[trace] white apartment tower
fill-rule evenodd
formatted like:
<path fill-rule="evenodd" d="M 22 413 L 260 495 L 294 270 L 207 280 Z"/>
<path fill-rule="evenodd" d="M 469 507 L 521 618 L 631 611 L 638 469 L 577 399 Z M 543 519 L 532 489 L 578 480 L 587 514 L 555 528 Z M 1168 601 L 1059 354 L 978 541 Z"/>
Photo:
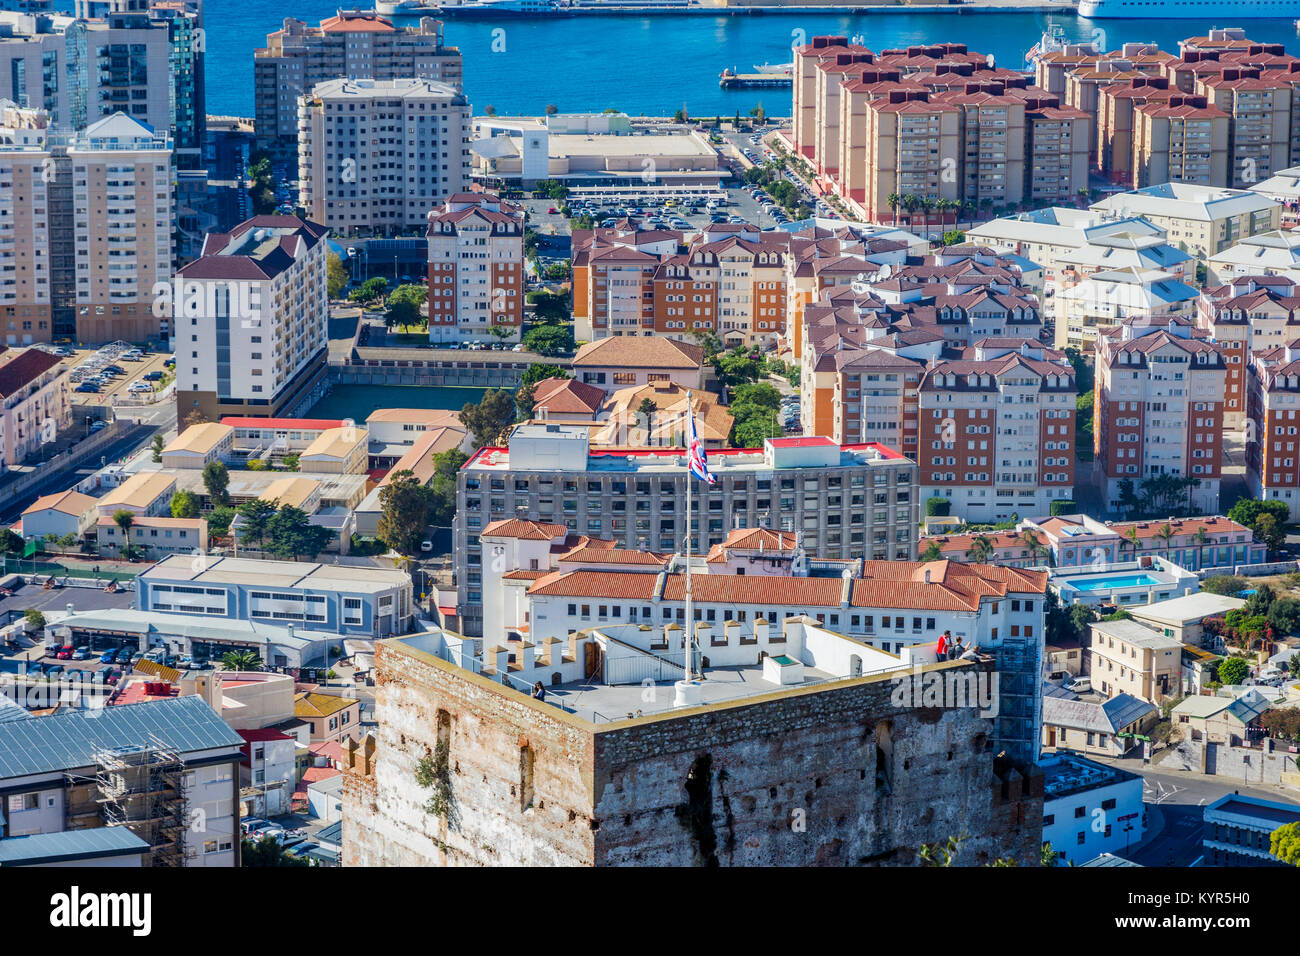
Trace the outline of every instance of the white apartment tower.
<path fill-rule="evenodd" d="M 470 107 L 464 94 L 451 85 L 427 79 L 409 78 L 388 80 L 340 79 L 321 83 L 299 100 L 299 159 L 300 203 L 314 220 L 322 223 L 337 235 L 399 234 L 425 228 L 428 211 L 467 187 L 470 169 L 469 129 Z"/>
<path fill-rule="evenodd" d="M 180 270 L 168 291 L 174 314 L 178 420 L 182 428 L 197 414 L 206 420 L 219 420 L 222 416 L 293 417 L 305 412 L 326 390 L 328 304 L 326 274 L 327 230 L 320 224 L 290 216 L 267 215 L 251 218 L 226 234 L 208 234 L 200 257 Z"/>

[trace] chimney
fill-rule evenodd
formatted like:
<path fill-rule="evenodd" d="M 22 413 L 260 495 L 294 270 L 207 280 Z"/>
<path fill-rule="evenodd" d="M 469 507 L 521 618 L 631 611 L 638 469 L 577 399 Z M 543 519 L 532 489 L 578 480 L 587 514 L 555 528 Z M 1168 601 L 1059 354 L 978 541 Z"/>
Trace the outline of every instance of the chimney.
<path fill-rule="evenodd" d="M 929 568 L 924 569 L 924 583 L 928 585 L 931 583 L 931 572 Z"/>

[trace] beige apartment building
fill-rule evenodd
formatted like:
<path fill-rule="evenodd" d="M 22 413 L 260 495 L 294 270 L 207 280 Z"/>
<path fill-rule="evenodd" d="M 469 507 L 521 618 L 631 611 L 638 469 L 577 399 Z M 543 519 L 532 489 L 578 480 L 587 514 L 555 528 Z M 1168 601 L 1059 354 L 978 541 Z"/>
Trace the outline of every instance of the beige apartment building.
<path fill-rule="evenodd" d="M 56 165 L 47 143 L 47 112 L 6 107 L 0 113 L 0 297 L 0 324 L 5 345 L 16 345 L 50 341 L 53 335 L 53 297 L 54 273 L 51 260 L 50 183 Z"/>
<path fill-rule="evenodd" d="M 1207 259 L 1246 238 L 1279 229 L 1281 222 L 1282 205 L 1259 193 L 1193 182 L 1161 182 L 1107 197 L 1090 207 L 1095 210 L 1118 216 L 1136 216 L 1164 230 L 1169 243 L 1200 259 Z"/>
<path fill-rule="evenodd" d="M 1231 66 L 1224 68 L 1220 74 L 1199 80 L 1195 91 L 1206 97 L 1207 105 L 1215 107 L 1231 117 L 1231 129 L 1228 185 L 1246 190 L 1290 165 L 1292 89 L 1287 81 L 1262 76 L 1259 68 Z"/>
<path fill-rule="evenodd" d="M 1166 696 L 1181 694 L 1181 642 L 1133 621 L 1095 622 L 1090 625 L 1090 638 L 1084 654 L 1084 673 L 1090 677 L 1093 688 L 1110 698 L 1124 693 L 1156 705 Z"/>
<path fill-rule="evenodd" d="M 908 195 L 955 200 L 961 197 L 957 173 L 960 163 L 962 142 L 961 115 L 957 106 L 940 101 L 931 101 L 927 95 L 901 89 L 867 105 L 867 180 L 863 205 L 870 220 L 884 221 L 893 215 L 887 202 L 891 195 Z"/>
<path fill-rule="evenodd" d="M 168 283 L 172 273 L 172 235 L 174 212 L 171 170 L 172 141 L 120 112 L 87 126 L 66 150 L 72 177 L 72 207 L 75 266 L 75 317 L 77 341 L 88 344 L 117 341 L 148 342 L 170 335 L 168 324 L 155 310 L 156 287 Z M 47 206 L 55 216 L 61 211 Z"/>
<path fill-rule="evenodd" d="M 429 210 L 468 187 L 470 171 L 469 104 L 463 93 L 446 83 L 416 78 L 386 80 L 340 79 L 321 83 L 300 99 L 298 148 L 299 200 L 311 218 L 340 236 L 397 234 L 426 228 Z"/>
<path fill-rule="evenodd" d="M 342 77 L 378 79 L 418 78 L 445 84 L 458 91 L 462 88 L 462 60 L 459 48 L 445 46 L 442 21 L 423 16 L 417 26 L 399 27 L 372 12 L 342 10 L 313 28 L 298 19 L 286 18 L 281 29 L 267 36 L 267 46 L 254 51 L 255 122 L 259 144 L 281 160 L 297 156 L 299 99 L 319 84 Z"/>
<path fill-rule="evenodd" d="M 1138 189 L 1175 180 L 1208 186 L 1226 186 L 1230 178 L 1228 140 L 1231 118 L 1203 97 L 1172 96 L 1163 102 L 1149 101 L 1135 107 L 1132 161 L 1130 165 L 1132 183 Z"/>

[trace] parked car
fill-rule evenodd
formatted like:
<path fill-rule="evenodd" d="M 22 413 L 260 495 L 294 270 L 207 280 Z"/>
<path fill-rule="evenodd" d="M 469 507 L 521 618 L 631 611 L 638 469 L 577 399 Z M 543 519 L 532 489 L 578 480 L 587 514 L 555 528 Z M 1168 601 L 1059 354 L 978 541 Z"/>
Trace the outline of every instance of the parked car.
<path fill-rule="evenodd" d="M 141 378 L 145 381 L 157 381 L 163 379 L 163 372 L 159 370 L 154 370 L 144 374 Z"/>
<path fill-rule="evenodd" d="M 241 820 L 240 823 L 241 830 L 246 834 L 260 827 L 265 827 L 271 825 L 270 821 L 261 818 L 249 817 Z"/>
<path fill-rule="evenodd" d="M 104 420 L 97 420 L 92 425 L 90 429 L 92 433 L 100 431 L 108 427 L 108 422 Z"/>
<path fill-rule="evenodd" d="M 55 656 L 57 660 L 69 660 L 71 659 L 75 649 L 70 645 L 64 645 L 59 648 Z"/>
<path fill-rule="evenodd" d="M 127 664 L 131 662 L 132 656 L 132 650 L 128 647 L 124 647 L 117 650 L 114 660 L 116 664 Z"/>
<path fill-rule="evenodd" d="M 100 392 L 100 388 L 98 385 L 88 382 L 81 382 L 74 389 L 75 392 L 86 393 L 96 393 Z"/>
<path fill-rule="evenodd" d="M 99 662 L 102 664 L 110 664 L 114 662 L 116 655 L 116 651 L 112 650 L 109 650 L 102 653 L 99 657 Z"/>
<path fill-rule="evenodd" d="M 90 648 L 87 646 L 82 646 L 76 648 L 70 658 L 75 661 L 84 661 L 90 659 Z"/>
<path fill-rule="evenodd" d="M 1089 676 L 1078 675 L 1068 680 L 1062 685 L 1067 689 L 1076 693 L 1084 693 L 1092 690 Z"/>
<path fill-rule="evenodd" d="M 62 674 L 64 670 L 64 665 L 60 664 L 52 664 L 45 667 L 44 672 L 45 676 L 52 677 Z"/>

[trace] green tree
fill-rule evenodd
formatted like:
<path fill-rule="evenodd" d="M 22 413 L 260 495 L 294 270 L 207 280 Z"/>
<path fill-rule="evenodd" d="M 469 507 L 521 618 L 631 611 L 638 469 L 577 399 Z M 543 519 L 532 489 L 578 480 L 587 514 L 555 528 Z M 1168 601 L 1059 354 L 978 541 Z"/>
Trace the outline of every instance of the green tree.
<path fill-rule="evenodd" d="M 261 550 L 265 545 L 271 520 L 276 515 L 276 505 L 262 499 L 251 499 L 239 505 L 236 510 L 240 520 L 237 534 L 239 543 L 248 546 L 254 543 Z"/>
<path fill-rule="evenodd" d="M 1205 579 L 1201 584 L 1200 590 L 1219 595 L 1234 595 L 1246 588 L 1248 583 L 1244 577 L 1233 575 L 1214 575 Z"/>
<path fill-rule="evenodd" d="M 1221 662 L 1218 668 L 1218 679 L 1221 684 L 1230 685 L 1241 685 L 1249 675 L 1249 665 L 1242 657 L 1228 657 Z"/>
<path fill-rule="evenodd" d="M 411 470 L 403 469 L 388 475 L 388 483 L 380 491 L 381 514 L 378 525 L 378 535 L 389 547 L 404 554 L 414 553 L 422 539 L 423 532 L 429 518 L 430 506 L 430 497 Z"/>
<path fill-rule="evenodd" d="M 155 463 L 161 463 L 163 459 L 162 455 L 164 447 L 164 440 L 162 434 L 155 434 L 151 442 L 152 460 Z"/>
<path fill-rule="evenodd" d="M 226 669 L 234 671 L 261 671 L 264 665 L 260 656 L 254 651 L 250 649 L 228 651 L 221 656 L 221 661 Z"/>
<path fill-rule="evenodd" d="M 251 156 L 248 176 L 250 183 L 248 193 L 252 203 L 254 215 L 265 215 L 274 213 L 278 205 L 273 182 L 270 159 L 265 151 L 258 151 Z"/>
<path fill-rule="evenodd" d="M 774 412 L 780 409 L 781 394 L 774 386 L 765 382 L 758 382 L 739 385 L 733 392 L 732 399 L 734 405 L 751 404 L 768 409 Z"/>
<path fill-rule="evenodd" d="M 1071 627 L 1075 635 L 1082 640 L 1087 637 L 1090 625 L 1094 619 L 1094 612 L 1085 604 L 1072 604 L 1067 613 Z"/>
<path fill-rule="evenodd" d="M 1283 825 L 1270 833 L 1270 853 L 1283 862 L 1300 868 L 1300 823 L 1291 822 Z"/>
<path fill-rule="evenodd" d="M 531 327 L 522 337 L 522 343 L 527 350 L 549 357 L 569 354 L 574 351 L 575 345 L 571 328 L 566 326 L 554 325 L 544 325 Z"/>
<path fill-rule="evenodd" d="M 435 473 L 429 489 L 428 523 L 436 527 L 450 527 L 455 517 L 457 484 L 457 473 L 467 460 L 469 456 L 458 449 L 451 449 L 434 456 Z"/>
<path fill-rule="evenodd" d="M 985 535 L 975 535 L 971 541 L 971 545 L 965 554 L 972 563 L 979 564 L 989 563 L 996 550 L 992 540 Z"/>
<path fill-rule="evenodd" d="M 209 536 L 224 536 L 229 531 L 229 527 L 234 518 L 236 513 L 235 509 L 229 506 L 223 506 L 212 510 L 207 517 Z"/>
<path fill-rule="evenodd" d="M 1289 636 L 1295 634 L 1300 627 L 1300 601 L 1293 598 L 1284 597 L 1275 600 L 1269 608 L 1267 614 L 1269 622 L 1278 636 Z M 1299 659 L 1300 655 L 1294 655 Z"/>
<path fill-rule="evenodd" d="M 37 632 L 43 629 L 46 624 L 46 619 L 43 613 L 37 609 L 29 609 L 24 612 L 24 621 L 29 632 Z"/>
<path fill-rule="evenodd" d="M 288 560 L 313 559 L 329 544 L 331 532 L 323 526 L 312 524 L 309 515 L 301 509 L 287 505 L 279 508 L 269 520 L 266 527 L 267 550 L 277 557 Z"/>
<path fill-rule="evenodd" d="M 130 547 L 130 530 L 134 522 L 134 514 L 126 509 L 118 509 L 112 516 L 113 521 L 122 530 L 124 538 L 124 546 L 122 550 L 124 554 L 128 552 Z"/>
<path fill-rule="evenodd" d="M 932 540 L 926 546 L 919 556 L 919 560 L 926 562 L 938 561 L 942 559 L 942 549 L 937 541 Z"/>
<path fill-rule="evenodd" d="M 213 505 L 218 506 L 226 505 L 229 501 L 227 491 L 229 483 L 229 473 L 226 465 L 217 459 L 206 464 L 202 472 L 202 479 L 204 486 Z"/>
<path fill-rule="evenodd" d="M 350 276 L 341 256 L 335 252 L 327 255 L 327 292 L 329 299 L 334 300 L 340 299 L 350 280 Z"/>
<path fill-rule="evenodd" d="M 0 528 L 0 551 L 15 553 L 20 552 L 24 549 L 25 543 L 23 538 L 15 532 L 8 528 Z"/>
<path fill-rule="evenodd" d="M 170 506 L 171 515 L 175 518 L 197 518 L 200 511 L 200 500 L 198 495 L 193 492 L 183 489 L 176 492 L 171 499 Z"/>
<path fill-rule="evenodd" d="M 733 416 L 733 425 L 730 438 L 733 447 L 742 448 L 762 448 L 766 438 L 779 437 L 784 433 L 774 410 L 752 403 L 742 403 L 731 406 L 730 410 Z"/>
<path fill-rule="evenodd" d="M 405 329 L 414 326 L 423 326 L 428 320 L 420 311 L 427 301 L 427 287 L 419 284 L 404 284 L 399 286 L 388 296 L 386 304 L 388 312 L 388 318 L 392 319 L 394 325 L 398 325 Z"/>
<path fill-rule="evenodd" d="M 522 375 L 520 384 L 521 388 L 526 387 L 531 387 L 543 380 L 554 378 L 569 379 L 573 377 L 570 373 L 558 366 L 544 363 L 534 363 L 527 368 Z"/>
<path fill-rule="evenodd" d="M 1241 499 L 1235 503 L 1228 513 L 1229 519 L 1247 527 L 1253 528 L 1258 517 L 1265 513 L 1273 515 L 1279 524 L 1285 524 L 1289 518 L 1289 509 L 1285 502 L 1279 501 L 1265 501 L 1257 499 Z"/>
<path fill-rule="evenodd" d="M 383 300 L 387 297 L 390 283 L 385 277 L 374 277 L 368 279 L 350 293 L 349 300 L 362 305 L 370 305 Z"/>
<path fill-rule="evenodd" d="M 256 842 L 246 839 L 242 839 L 241 852 L 241 865 L 245 867 L 308 867 L 312 864 L 306 859 L 289 855 L 279 843 L 271 836 L 266 836 Z"/>
<path fill-rule="evenodd" d="M 755 118 L 758 124 L 763 126 L 766 122 L 766 112 L 761 101 L 754 108 L 749 111 L 749 115 Z"/>
<path fill-rule="evenodd" d="M 760 377 L 760 369 L 758 361 L 750 354 L 741 352 L 719 354 L 714 364 L 724 387 L 732 388 L 740 384 L 750 382 L 757 382 Z"/>
<path fill-rule="evenodd" d="M 1059 858 L 1059 853 L 1053 849 L 1050 842 L 1044 842 L 1041 849 L 1040 865 L 1046 867 L 1051 867 L 1056 865 Z"/>
<path fill-rule="evenodd" d="M 1285 528 L 1275 515 L 1270 513 L 1263 513 L 1258 516 L 1251 527 L 1258 539 L 1265 545 L 1269 552 L 1275 552 L 1279 550 L 1285 545 L 1286 533 Z"/>
<path fill-rule="evenodd" d="M 544 290 L 534 290 L 527 293 L 526 300 L 533 308 L 534 314 L 537 320 L 548 324 L 566 321 L 571 317 L 571 311 L 568 300 L 568 295 L 548 292 Z"/>
<path fill-rule="evenodd" d="M 488 390 L 478 404 L 466 403 L 459 414 L 459 420 L 472 433 L 475 447 L 500 444 L 516 421 L 516 409 L 513 396 L 507 390 Z"/>

